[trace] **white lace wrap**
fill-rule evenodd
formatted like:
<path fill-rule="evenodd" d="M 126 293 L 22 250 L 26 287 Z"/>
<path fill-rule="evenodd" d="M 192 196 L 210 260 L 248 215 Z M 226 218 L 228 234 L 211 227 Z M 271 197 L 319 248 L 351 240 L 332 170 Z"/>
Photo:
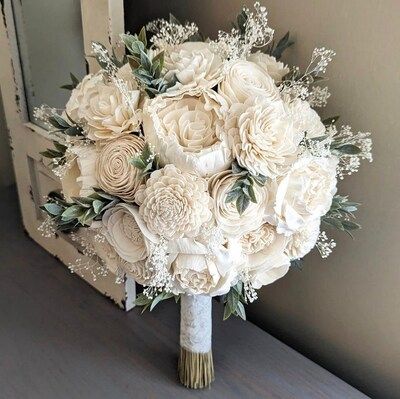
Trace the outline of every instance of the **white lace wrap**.
<path fill-rule="evenodd" d="M 180 336 L 180 346 L 193 353 L 208 353 L 211 349 L 212 321 L 212 299 L 210 296 L 198 295 L 185 295 L 181 295 L 181 313 Z"/>

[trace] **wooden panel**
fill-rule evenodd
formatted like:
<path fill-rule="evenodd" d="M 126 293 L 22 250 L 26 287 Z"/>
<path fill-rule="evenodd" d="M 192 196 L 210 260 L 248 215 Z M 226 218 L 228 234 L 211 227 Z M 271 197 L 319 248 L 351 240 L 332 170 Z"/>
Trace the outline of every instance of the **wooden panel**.
<path fill-rule="evenodd" d="M 37 229 L 44 217 L 38 207 L 43 201 L 43 196 L 47 195 L 48 191 L 59 186 L 57 179 L 44 163 L 39 153 L 52 146 L 51 139 L 46 130 L 28 122 L 22 77 L 11 4 L 10 0 L 6 0 L 1 3 L 3 16 L 0 22 L 0 84 L 7 126 L 9 133 L 20 204 L 24 227 L 31 238 L 65 264 L 74 263 L 77 258 L 84 258 L 72 242 L 61 235 L 52 239 L 43 237 Z M 94 281 L 89 273 L 82 273 L 80 276 L 102 293 L 110 297 L 120 306 L 128 310 L 133 307 L 135 295 L 135 284 L 131 279 L 122 284 L 116 284 L 114 274 Z"/>

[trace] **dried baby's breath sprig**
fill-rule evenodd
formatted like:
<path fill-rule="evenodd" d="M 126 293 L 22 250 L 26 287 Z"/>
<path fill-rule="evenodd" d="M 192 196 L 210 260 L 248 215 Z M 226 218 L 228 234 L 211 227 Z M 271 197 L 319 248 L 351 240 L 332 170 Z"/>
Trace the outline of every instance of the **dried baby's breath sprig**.
<path fill-rule="evenodd" d="M 56 221 L 55 223 L 54 218 L 47 214 L 44 220 L 40 225 L 38 228 L 38 230 L 44 238 L 52 238 L 56 236 L 57 226 Z"/>
<path fill-rule="evenodd" d="M 337 170 L 338 177 L 342 180 L 346 175 L 350 175 L 358 171 L 360 165 L 362 160 L 367 160 L 369 162 L 373 162 L 372 151 L 372 141 L 369 132 L 361 132 L 353 133 L 350 126 L 342 126 L 339 131 L 333 124 L 327 128 L 327 135 L 330 136 L 332 141 L 331 148 L 332 153 L 339 157 L 339 164 Z"/>
<path fill-rule="evenodd" d="M 327 102 L 331 95 L 328 90 L 328 87 L 321 88 L 320 86 L 313 86 L 307 97 L 307 101 L 309 102 L 310 106 L 315 108 L 320 107 L 325 107 L 327 104 Z"/>
<path fill-rule="evenodd" d="M 169 46 L 173 46 L 181 44 L 185 42 L 189 39 L 198 34 L 198 28 L 196 24 L 187 22 L 183 24 L 175 17 L 171 13 L 167 22 L 165 19 L 159 19 L 152 21 L 146 25 L 146 29 L 153 34 L 152 38 L 150 40 L 158 49 L 163 50 L 167 49 Z"/>
<path fill-rule="evenodd" d="M 274 32 L 268 25 L 268 14 L 265 6 L 261 6 L 259 2 L 254 3 L 254 11 L 250 11 L 250 9 L 245 6 L 237 18 L 237 25 L 229 32 L 219 31 L 217 40 L 211 42 L 211 46 L 216 53 L 220 55 L 222 59 L 229 60 L 242 59 L 246 59 L 254 48 L 262 48 L 268 45 L 272 40 Z"/>
<path fill-rule="evenodd" d="M 109 275 L 109 271 L 105 263 L 102 259 L 98 257 L 95 249 L 90 239 L 84 232 L 80 231 L 78 233 L 72 232 L 69 236 L 71 240 L 77 244 L 85 259 L 77 258 L 74 263 L 71 262 L 67 265 L 71 273 L 82 274 L 90 273 L 92 280 L 96 281 L 98 277 L 105 277 Z"/>
<path fill-rule="evenodd" d="M 162 236 L 158 244 L 150 243 L 150 254 L 147 261 L 148 263 L 148 269 L 151 274 L 150 283 L 144 290 L 143 293 L 148 299 L 153 299 L 162 292 L 170 293 L 172 288 L 172 277 L 168 269 L 168 241 Z"/>
<path fill-rule="evenodd" d="M 317 248 L 322 258 L 326 258 L 331 254 L 333 250 L 336 246 L 336 242 L 332 239 L 329 239 L 325 231 L 322 231 L 319 236 L 316 244 L 316 248 Z"/>
<path fill-rule="evenodd" d="M 322 76 L 326 73 L 326 68 L 332 60 L 336 53 L 332 50 L 322 47 L 314 49 L 309 63 L 305 71 L 302 73 L 298 67 L 293 67 L 289 73 L 285 77 L 281 84 L 282 95 L 288 95 L 293 98 L 299 98 L 303 100 L 310 100 L 310 105 L 317 106 L 325 106 L 330 95 L 327 88 L 310 88 L 310 86 L 327 79 Z"/>

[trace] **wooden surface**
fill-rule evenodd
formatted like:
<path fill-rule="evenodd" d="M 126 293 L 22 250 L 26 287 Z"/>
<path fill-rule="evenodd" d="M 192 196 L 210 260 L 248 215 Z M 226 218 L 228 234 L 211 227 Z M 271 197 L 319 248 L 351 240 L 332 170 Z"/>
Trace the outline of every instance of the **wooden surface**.
<path fill-rule="evenodd" d="M 16 196 L 11 190 L 0 193 L 0 399 L 102 399 L 155 398 L 170 399 L 201 398 L 242 399 L 261 398 L 354 399 L 367 397 L 250 323 L 235 318 L 223 323 L 220 305 L 214 302 L 213 339 L 216 379 L 211 390 L 191 391 L 179 385 L 176 378 L 179 312 L 174 303 L 162 304 L 151 313 L 140 314 L 137 308 L 126 314 L 77 277 L 70 275 L 63 265 L 24 235 L 19 219 Z"/>

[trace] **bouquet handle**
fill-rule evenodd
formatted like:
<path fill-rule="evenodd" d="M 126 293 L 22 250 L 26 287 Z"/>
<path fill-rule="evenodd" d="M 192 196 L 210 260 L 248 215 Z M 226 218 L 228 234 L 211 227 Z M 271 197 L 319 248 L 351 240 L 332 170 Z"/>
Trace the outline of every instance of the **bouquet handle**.
<path fill-rule="evenodd" d="M 187 295 L 185 294 L 181 296 L 181 312 L 180 335 L 180 354 L 178 367 L 178 371 L 180 382 L 186 387 L 194 389 L 199 389 L 209 387 L 214 378 L 214 371 L 211 342 L 212 328 L 212 297 L 201 295 Z"/>

